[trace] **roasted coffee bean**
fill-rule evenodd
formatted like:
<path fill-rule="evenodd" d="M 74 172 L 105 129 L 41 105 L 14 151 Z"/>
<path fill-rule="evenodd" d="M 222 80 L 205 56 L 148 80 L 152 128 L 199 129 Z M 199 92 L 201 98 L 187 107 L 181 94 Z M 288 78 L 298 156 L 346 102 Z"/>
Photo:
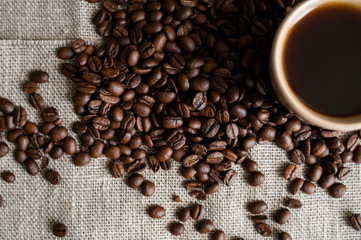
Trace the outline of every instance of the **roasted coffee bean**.
<path fill-rule="evenodd" d="M 305 181 L 304 180 L 300 178 L 297 178 L 295 179 L 290 183 L 289 188 L 290 193 L 294 195 L 301 189 Z"/>
<path fill-rule="evenodd" d="M 283 133 L 278 135 L 276 139 L 276 143 L 283 149 L 287 151 L 289 151 L 293 149 L 293 144 L 291 134 L 289 132 L 285 132 Z"/>
<path fill-rule="evenodd" d="M 49 154 L 51 158 L 55 159 L 59 159 L 60 158 L 64 155 L 64 151 L 61 146 L 57 145 L 55 145 L 51 150 Z"/>
<path fill-rule="evenodd" d="M 161 162 L 165 162 L 166 161 L 172 156 L 173 152 L 172 148 L 171 148 L 167 146 L 164 146 L 158 149 L 157 150 L 156 155 L 157 159 Z"/>
<path fill-rule="evenodd" d="M 265 223 L 268 219 L 269 218 L 265 215 L 257 215 L 255 216 L 251 216 L 251 221 L 252 219 L 253 223 L 257 224 L 260 223 Z"/>
<path fill-rule="evenodd" d="M 302 191 L 307 194 L 312 194 L 316 192 L 316 185 L 309 181 L 305 181 L 303 185 L 302 186 Z"/>
<path fill-rule="evenodd" d="M 203 205 L 196 204 L 192 206 L 190 210 L 190 216 L 195 220 L 199 220 L 203 219 L 203 218 L 205 214 L 205 209 Z"/>
<path fill-rule="evenodd" d="M 267 204 L 263 201 L 257 201 L 250 203 L 248 206 L 248 210 L 253 214 L 260 214 L 267 210 L 268 208 Z"/>
<path fill-rule="evenodd" d="M 212 240 L 225 240 L 225 235 L 224 231 L 219 230 L 215 232 L 212 237 Z"/>
<path fill-rule="evenodd" d="M 36 93 L 39 89 L 39 87 L 37 83 L 32 81 L 28 81 L 23 84 L 23 91 L 28 94 L 32 94 Z"/>
<path fill-rule="evenodd" d="M 14 124 L 18 127 L 22 127 L 26 124 L 27 118 L 27 114 L 26 110 L 22 107 L 17 107 L 16 109 L 15 107 L 14 114 Z"/>
<path fill-rule="evenodd" d="M 7 155 L 8 154 L 10 149 L 6 143 L 2 142 L 0 142 L 0 158 L 1 158 Z M 25 143 L 27 142 L 23 142 L 27 139 L 27 141 L 29 140 L 26 135 L 21 135 L 24 136 L 24 140 L 22 140 L 20 144 L 19 143 L 20 136 L 18 139 L 18 145 L 23 145 L 21 146 L 23 147 L 19 149 L 25 151 L 26 149 L 29 144 L 29 142 Z"/>
<path fill-rule="evenodd" d="M 8 183 L 14 183 L 16 178 L 14 174 L 12 172 L 6 171 L 4 172 L 3 173 L 2 171 L 1 176 L 5 182 L 6 181 Z"/>
<path fill-rule="evenodd" d="M 315 164 L 311 166 L 308 173 L 308 180 L 313 182 L 317 182 L 321 177 L 323 172 L 323 170 L 322 166 L 318 164 Z"/>
<path fill-rule="evenodd" d="M 344 181 L 348 179 L 351 175 L 351 171 L 349 167 L 343 167 L 339 169 L 337 174 L 337 178 L 341 181 Z"/>
<path fill-rule="evenodd" d="M 114 178 L 118 178 L 123 176 L 125 172 L 125 170 L 122 164 L 121 163 L 121 162 L 115 160 L 113 161 L 112 161 L 109 167 L 109 170 L 112 175 Z"/>
<path fill-rule="evenodd" d="M 262 184 L 264 182 L 265 178 L 264 174 L 258 171 L 255 171 L 251 173 L 248 179 L 248 183 L 252 186 L 258 186 Z"/>
<path fill-rule="evenodd" d="M 199 160 L 199 159 L 198 155 L 194 154 L 193 154 L 186 156 L 183 160 L 183 166 L 187 167 L 191 167 L 195 165 Z"/>
<path fill-rule="evenodd" d="M 191 214 L 190 209 L 188 208 L 184 208 L 180 210 L 178 214 L 178 219 L 183 222 L 185 222 L 190 218 Z"/>
<path fill-rule="evenodd" d="M 264 237 L 267 237 L 272 235 L 273 231 L 273 230 L 272 226 L 269 225 L 265 223 L 260 223 L 256 224 L 256 229 L 259 234 Z"/>
<path fill-rule="evenodd" d="M 105 146 L 104 142 L 100 140 L 96 140 L 94 143 L 94 144 L 91 145 L 89 149 L 89 153 L 92 158 L 99 158 L 103 154 Z M 65 148 L 65 141 L 64 143 L 64 150 Z"/>
<path fill-rule="evenodd" d="M 49 74 L 47 72 L 39 70 L 36 70 L 31 72 L 29 77 L 31 81 L 38 83 L 43 83 L 47 82 L 49 78 Z"/>
<path fill-rule="evenodd" d="M 73 156 L 73 161 L 75 165 L 76 166 L 81 167 L 86 165 L 90 163 L 91 158 L 89 154 L 85 152 L 81 152 L 76 154 Z"/>
<path fill-rule="evenodd" d="M 7 140 L 12 143 L 15 143 L 17 140 L 19 136 L 23 134 L 22 130 L 18 129 L 13 129 L 15 130 L 11 130 L 7 132 Z"/>
<path fill-rule="evenodd" d="M 35 176 L 36 175 L 39 173 L 39 167 L 36 161 L 32 159 L 27 159 L 25 162 L 26 169 L 29 175 Z"/>
<path fill-rule="evenodd" d="M 195 191 L 190 192 L 190 195 L 194 198 L 198 200 L 204 201 L 205 199 L 206 201 L 207 196 L 204 192 L 197 190 L 193 190 Z"/>
<path fill-rule="evenodd" d="M 34 159 L 36 160 L 41 158 L 42 156 L 42 155 L 41 151 L 36 149 L 30 148 L 26 150 L 26 153 L 29 158 Z"/>
<path fill-rule="evenodd" d="M 127 171 L 129 174 L 142 172 L 143 171 L 146 169 L 147 165 L 145 161 L 139 160 L 135 160 L 135 161 L 133 160 L 131 164 L 128 167 Z"/>
<path fill-rule="evenodd" d="M 68 136 L 68 132 L 67 128 L 66 128 L 62 126 L 56 126 L 56 127 L 52 129 L 50 133 L 53 141 L 58 142 L 64 139 Z"/>
<path fill-rule="evenodd" d="M 13 103 L 9 100 L 5 98 L 0 98 L 0 111 L 5 114 L 8 115 L 12 113 L 15 109 L 15 107 Z"/>
<path fill-rule="evenodd" d="M 258 170 L 258 166 L 257 162 L 256 162 L 252 160 L 247 158 L 248 159 L 245 159 L 242 163 L 242 165 L 245 171 L 246 170 L 248 172 L 253 172 Z"/>
<path fill-rule="evenodd" d="M 144 178 L 141 174 L 135 173 L 133 174 L 128 177 L 128 181 L 127 182 L 128 186 L 135 189 L 135 188 L 139 188 L 143 183 L 144 182 Z"/>
<path fill-rule="evenodd" d="M 294 165 L 295 164 L 291 164 L 287 166 L 284 172 L 284 175 L 283 175 L 286 180 L 292 180 L 296 179 L 296 178 L 298 174 L 298 166 Z"/>
<path fill-rule="evenodd" d="M 153 206 L 148 210 L 148 214 L 151 218 L 158 219 L 159 219 L 165 216 L 166 212 L 165 208 L 161 206 L 157 205 L 154 206 Z"/>
<path fill-rule="evenodd" d="M 289 221 L 290 217 L 291 217 L 291 213 L 288 209 L 282 208 L 276 212 L 274 218 L 275 222 L 280 224 L 284 224 Z"/>
<path fill-rule="evenodd" d="M 169 228 L 171 233 L 172 234 L 176 236 L 182 235 L 184 233 L 185 229 L 184 225 L 180 223 L 174 222 L 176 223 L 172 223 Z"/>
<path fill-rule="evenodd" d="M 335 182 L 336 179 L 334 175 L 333 175 L 328 174 L 324 175 L 319 179 L 318 183 L 321 188 L 326 189 L 330 188 Z"/>
<path fill-rule="evenodd" d="M 204 233 L 208 233 L 213 231 L 215 227 L 213 222 L 207 219 L 206 220 L 202 220 L 201 222 L 197 224 L 196 228 L 198 232 L 203 234 Z"/>
<path fill-rule="evenodd" d="M 361 215 L 359 214 L 353 214 L 350 218 L 350 222 L 352 226 L 356 231 L 360 231 L 361 229 Z"/>
<path fill-rule="evenodd" d="M 22 151 L 17 149 L 15 152 L 15 160 L 19 163 L 21 164 L 24 163 L 27 158 L 27 156 L 25 152 L 26 151 Z"/>
<path fill-rule="evenodd" d="M 305 156 L 301 150 L 297 149 L 293 150 L 290 154 L 290 157 L 293 162 L 298 165 L 302 165 L 305 161 Z"/>
<path fill-rule="evenodd" d="M 215 152 L 211 153 L 207 156 L 206 161 L 210 164 L 218 164 L 222 162 L 224 157 L 222 153 L 220 152 Z"/>
<path fill-rule="evenodd" d="M 148 196 L 148 197 L 153 195 L 155 191 L 155 184 L 149 181 L 144 181 L 141 186 L 141 191 L 144 196 Z"/>
<path fill-rule="evenodd" d="M 302 207 L 302 203 L 299 200 L 290 198 L 285 201 L 285 206 L 289 208 L 296 209 L 300 208 Z"/>
<path fill-rule="evenodd" d="M 332 197 L 337 198 L 341 198 L 346 192 L 346 186 L 344 184 L 340 183 L 336 183 L 334 184 L 330 187 L 330 188 L 329 192 Z"/>
<path fill-rule="evenodd" d="M 233 185 L 236 180 L 237 176 L 237 175 L 236 171 L 231 169 L 231 170 L 228 171 L 224 177 L 223 182 L 224 180 L 224 183 L 228 186 Z"/>
<path fill-rule="evenodd" d="M 42 111 L 41 116 L 44 122 L 53 122 L 57 120 L 58 118 L 58 110 L 54 108 L 47 108 Z"/>
<path fill-rule="evenodd" d="M 73 58 L 75 54 L 71 48 L 69 47 L 62 47 L 58 49 L 57 54 L 58 58 L 63 59 L 61 60 L 65 60 Z"/>
<path fill-rule="evenodd" d="M 70 137 L 66 137 L 68 138 L 65 138 L 63 144 L 64 152 L 67 154 L 74 154 L 76 152 L 77 148 L 77 144 L 74 138 Z"/>
<path fill-rule="evenodd" d="M 57 237 L 65 237 L 68 233 L 68 229 L 65 224 L 60 223 L 56 223 L 58 224 L 53 225 L 53 230 L 52 228 L 53 235 L 55 235 Z"/>
<path fill-rule="evenodd" d="M 354 151 L 357 146 L 358 146 L 360 142 L 360 137 L 359 139 L 358 134 L 354 133 L 356 134 L 351 135 L 348 140 L 346 145 L 346 149 L 350 151 Z"/>
<path fill-rule="evenodd" d="M 219 190 L 220 186 L 218 183 L 214 182 L 209 184 L 205 187 L 205 193 L 210 194 L 216 193 Z"/>
<path fill-rule="evenodd" d="M 53 170 L 46 170 L 44 174 L 45 179 L 50 183 L 53 185 L 58 185 L 61 181 L 61 177 L 59 173 Z"/>
<path fill-rule="evenodd" d="M 30 142 L 30 140 L 28 136 L 24 134 L 22 135 L 21 135 L 17 138 L 17 142 L 18 148 L 19 150 L 26 151 L 29 146 Z M 0 157 L 2 157 L 6 155 L 9 151 L 9 150 L 8 146 L 4 143 L 0 143 Z"/>
<path fill-rule="evenodd" d="M 278 236 L 278 239 L 281 240 L 292 240 L 292 238 L 289 233 L 285 232 L 281 232 Z"/>

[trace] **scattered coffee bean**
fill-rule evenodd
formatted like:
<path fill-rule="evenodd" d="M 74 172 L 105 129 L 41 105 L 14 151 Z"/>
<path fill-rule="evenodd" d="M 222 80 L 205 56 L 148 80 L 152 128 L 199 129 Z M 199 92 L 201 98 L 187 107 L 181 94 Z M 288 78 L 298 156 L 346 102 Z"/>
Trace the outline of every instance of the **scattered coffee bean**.
<path fill-rule="evenodd" d="M 47 72 L 39 70 L 36 70 L 30 73 L 30 80 L 37 83 L 46 83 L 49 79 L 49 74 Z"/>
<path fill-rule="evenodd" d="M 156 205 L 152 207 L 151 207 L 148 212 L 148 213 L 150 217 L 155 219 L 159 219 L 165 216 L 166 212 L 166 211 L 162 206 Z"/>
<path fill-rule="evenodd" d="M 292 240 L 292 238 L 289 233 L 285 232 L 281 232 L 278 236 L 278 239 L 281 240 Z"/>
<path fill-rule="evenodd" d="M 16 178 L 14 174 L 12 172 L 6 171 L 1 173 L 1 178 L 2 176 L 3 180 L 9 183 L 14 183 Z"/>
<path fill-rule="evenodd" d="M 26 169 L 29 175 L 34 176 L 38 174 L 40 169 L 39 168 L 39 167 L 36 161 L 32 159 L 28 159 L 25 161 Z"/>
<path fill-rule="evenodd" d="M 279 210 L 275 213 L 275 214 L 274 218 L 275 222 L 281 224 L 285 224 L 289 220 L 291 216 L 291 212 L 287 209 L 283 208 Z"/>
<path fill-rule="evenodd" d="M 286 180 L 292 180 L 296 179 L 296 178 L 298 174 L 298 166 L 294 165 L 295 164 L 291 164 L 287 166 L 284 172 L 284 175 L 283 175 Z"/>
<path fill-rule="evenodd" d="M 190 208 L 191 214 L 192 219 L 196 220 L 200 220 L 203 219 L 203 218 L 205 214 L 205 210 L 204 206 L 197 204 L 193 206 L 192 206 L 191 210 Z"/>
<path fill-rule="evenodd" d="M 302 191 L 307 194 L 312 194 L 316 192 L 316 185 L 309 181 L 305 181 L 303 185 L 302 186 Z"/>
<path fill-rule="evenodd" d="M 252 216 L 251 219 L 253 222 L 254 223 L 256 224 L 261 223 L 265 223 L 268 219 L 269 218 L 265 215 L 255 215 L 257 216 Z"/>
<path fill-rule="evenodd" d="M 170 232 L 174 235 L 179 236 L 177 235 L 182 235 L 184 233 L 185 229 L 184 225 L 180 223 L 174 222 L 176 223 L 173 223 L 171 224 L 169 230 L 170 228 Z"/>
<path fill-rule="evenodd" d="M 297 209 L 302 207 L 302 203 L 299 200 L 290 198 L 285 201 L 285 206 L 289 208 Z"/>
<path fill-rule="evenodd" d="M 248 209 L 252 214 L 260 214 L 267 210 L 268 208 L 267 204 L 263 201 L 256 201 L 249 204 Z"/>
<path fill-rule="evenodd" d="M 110 172 L 114 178 L 118 178 L 123 176 L 125 172 L 125 169 L 121 162 L 115 160 L 113 161 L 112 161 L 109 167 Z"/>
<path fill-rule="evenodd" d="M 256 229 L 259 234 L 264 237 L 267 237 L 272 235 L 273 231 L 273 230 L 272 226 L 269 225 L 265 223 L 260 223 L 256 224 Z"/>
<path fill-rule="evenodd" d="M 91 159 L 90 155 L 88 153 L 84 152 L 82 152 L 75 154 L 73 157 L 73 161 L 75 165 L 76 166 L 81 167 L 86 165 L 90 163 Z"/>
<path fill-rule="evenodd" d="M 359 214 L 355 214 L 351 216 L 350 219 L 351 224 L 353 228 L 357 231 L 361 231 L 361 215 Z"/>
<path fill-rule="evenodd" d="M 183 222 L 186 222 L 191 216 L 191 212 L 189 208 L 184 208 L 180 210 L 178 216 L 179 220 Z"/>
<path fill-rule="evenodd" d="M 225 235 L 224 231 L 219 230 L 215 232 L 212 237 L 212 240 L 225 240 L 226 238 L 225 239 Z"/>
<path fill-rule="evenodd" d="M 50 183 L 54 185 L 58 185 L 60 183 L 61 179 L 61 177 L 59 173 L 53 170 L 46 170 L 44 176 L 46 180 Z"/>
<path fill-rule="evenodd" d="M 207 219 L 206 220 L 202 220 L 201 222 L 197 224 L 197 228 L 196 226 L 198 232 L 203 234 L 204 233 L 208 233 L 213 231 L 215 227 L 212 221 L 211 221 Z"/>
<path fill-rule="evenodd" d="M 144 181 L 141 186 L 141 191 L 143 195 L 148 197 L 153 195 L 155 191 L 155 184 L 149 181 Z"/>
<path fill-rule="evenodd" d="M 258 186 L 260 185 L 264 182 L 265 178 L 264 174 L 258 171 L 256 171 L 251 173 L 248 179 L 248 181 L 250 185 L 256 187 L 254 186 Z"/>
<path fill-rule="evenodd" d="M 0 142 L 0 158 L 1 158 L 7 155 L 8 154 L 10 149 L 6 143 L 2 142 Z"/>
<path fill-rule="evenodd" d="M 127 182 L 129 187 L 134 188 L 134 189 L 138 188 L 142 185 L 144 181 L 144 177 L 141 174 L 135 173 L 133 174 L 128 177 L 128 181 Z"/>
<path fill-rule="evenodd" d="M 53 226 L 53 234 L 57 237 L 65 237 L 68 233 L 68 228 L 66 227 L 67 226 L 61 223 L 59 223 L 54 225 Z"/>
<path fill-rule="evenodd" d="M 294 195 L 301 189 L 304 184 L 305 181 L 304 180 L 300 178 L 297 178 L 295 179 L 290 183 L 289 188 L 290 193 Z"/>
<path fill-rule="evenodd" d="M 331 196 L 335 198 L 339 198 L 343 196 L 346 192 L 346 186 L 344 184 L 340 183 L 336 183 L 334 184 L 330 187 L 330 191 L 329 191 Z"/>

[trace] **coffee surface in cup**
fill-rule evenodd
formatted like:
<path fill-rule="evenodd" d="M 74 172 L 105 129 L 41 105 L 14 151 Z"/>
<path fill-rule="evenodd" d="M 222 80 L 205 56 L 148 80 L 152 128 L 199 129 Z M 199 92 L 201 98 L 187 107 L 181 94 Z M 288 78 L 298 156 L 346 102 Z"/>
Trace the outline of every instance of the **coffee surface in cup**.
<path fill-rule="evenodd" d="M 343 3 L 330 3 L 319 7 L 311 11 L 302 18 L 298 22 L 290 31 L 285 43 L 283 57 L 283 64 L 286 77 L 291 88 L 298 97 L 309 107 L 316 111 L 326 115 L 342 117 L 355 115 L 361 113 L 361 8 L 351 4 Z"/>

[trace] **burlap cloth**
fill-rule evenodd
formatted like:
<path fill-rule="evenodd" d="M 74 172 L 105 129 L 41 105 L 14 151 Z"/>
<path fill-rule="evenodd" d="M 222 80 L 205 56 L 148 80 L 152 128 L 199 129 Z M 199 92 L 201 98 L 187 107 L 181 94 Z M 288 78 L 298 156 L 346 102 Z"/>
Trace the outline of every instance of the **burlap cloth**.
<path fill-rule="evenodd" d="M 0 210 L 0 239 L 55 239 L 51 232 L 51 227 L 54 222 L 63 222 L 69 227 L 68 239 L 175 239 L 166 228 L 169 223 L 176 220 L 176 210 L 196 201 L 189 196 L 182 185 L 183 180 L 178 172 L 178 164 L 174 164 L 173 170 L 167 172 L 161 171 L 156 174 L 148 170 L 144 173 L 146 178 L 155 182 L 157 187 L 155 195 L 151 197 L 144 197 L 137 191 L 126 186 L 125 179 L 113 179 L 107 169 L 108 159 L 104 158 L 94 159 L 87 167 L 76 168 L 68 155 L 50 163 L 49 168 L 54 169 L 61 173 L 63 180 L 59 186 L 52 186 L 40 175 L 33 177 L 27 174 L 22 166 L 15 161 L 11 153 L 0 160 L 0 171 L 9 170 L 15 173 L 16 181 L 13 185 L 0 180 L 0 193 L 4 199 L 4 203 Z M 29 70 L 42 69 L 50 73 L 50 83 L 40 85 L 41 92 L 48 106 L 57 106 L 65 125 L 69 127 L 78 118 L 74 112 L 71 98 L 74 88 L 71 82 L 59 73 L 61 61 L 56 58 L 56 48 L 70 43 L 73 39 L 82 38 L 95 45 L 100 39 L 91 23 L 92 17 L 99 6 L 90 4 L 83 0 L 0 0 L 0 96 L 12 99 L 16 104 L 24 106 L 28 111 L 30 120 L 39 121 L 39 113 L 28 104 L 27 95 L 22 92 L 22 83 L 27 80 Z M 239 237 L 246 239 L 262 239 L 256 232 L 245 205 L 252 200 L 261 199 L 267 202 L 269 208 L 266 213 L 270 217 L 282 205 L 282 201 L 290 195 L 287 190 L 288 182 L 281 177 L 285 165 L 289 162 L 286 153 L 272 144 L 255 147 L 250 156 L 260 164 L 260 170 L 266 174 L 266 181 L 261 187 L 253 188 L 246 183 L 246 175 L 239 165 L 235 167 L 239 174 L 238 180 L 232 187 L 224 187 L 217 193 L 211 196 L 203 203 L 207 210 L 206 217 L 214 221 L 217 228 L 224 230 L 229 240 Z M 269 221 L 276 232 L 283 230 L 288 232 L 296 239 L 361 239 L 361 233 L 354 231 L 348 221 L 350 213 L 361 212 L 360 196 L 361 190 L 361 167 L 349 162 L 353 174 L 347 181 L 347 194 L 341 199 L 332 199 L 325 190 L 318 188 L 316 193 L 311 196 L 299 193 L 295 196 L 305 205 L 299 210 L 292 210 L 292 218 L 288 223 L 282 226 Z M 146 215 L 146 207 L 155 203 L 163 205 L 167 211 L 167 215 L 163 219 L 155 220 Z M 189 221 L 185 224 L 186 232 L 179 239 L 207 239 L 207 235 L 202 235 L 195 231 L 194 221 Z M 173 195 L 181 195 L 182 203 L 176 203 L 172 201 Z"/>

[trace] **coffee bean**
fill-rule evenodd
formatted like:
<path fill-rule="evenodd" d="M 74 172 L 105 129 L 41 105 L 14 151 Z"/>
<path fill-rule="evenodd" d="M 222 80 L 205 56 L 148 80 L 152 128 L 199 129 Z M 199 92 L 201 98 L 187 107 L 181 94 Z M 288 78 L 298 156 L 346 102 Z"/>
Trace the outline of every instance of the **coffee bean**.
<path fill-rule="evenodd" d="M 335 182 L 336 179 L 334 175 L 326 175 L 328 174 L 324 175 L 319 179 L 318 183 L 321 188 L 326 189 L 330 188 Z"/>
<path fill-rule="evenodd" d="M 26 124 L 27 118 L 27 114 L 26 110 L 22 107 L 16 107 L 14 111 L 14 120 L 13 118 L 14 124 L 18 127 L 22 127 Z"/>
<path fill-rule="evenodd" d="M 313 183 L 309 181 L 305 181 L 303 185 L 302 186 L 302 191 L 307 194 L 312 194 L 316 192 L 316 187 L 314 183 L 313 185 Z"/>
<path fill-rule="evenodd" d="M 81 167 L 86 165 L 90 163 L 91 158 L 89 154 L 85 152 L 81 152 L 76 154 L 73 156 L 73 161 L 75 165 L 76 166 Z"/>
<path fill-rule="evenodd" d="M 267 204 L 263 201 L 257 201 L 250 203 L 248 206 L 248 210 L 253 214 L 260 214 L 267 210 L 268 208 Z"/>
<path fill-rule="evenodd" d="M 169 228 L 171 233 L 176 236 L 182 235 L 184 233 L 185 229 L 184 225 L 180 223 L 175 223 L 177 222 L 173 223 L 172 223 Z"/>
<path fill-rule="evenodd" d="M 278 236 L 278 239 L 281 240 L 292 240 L 292 238 L 289 233 L 285 232 L 281 232 Z"/>
<path fill-rule="evenodd" d="M 210 164 L 218 164 L 222 162 L 223 161 L 223 157 L 224 157 L 222 153 L 218 152 L 215 152 L 211 153 L 207 156 L 206 161 Z"/>
<path fill-rule="evenodd" d="M 268 219 L 269 218 L 265 215 L 257 215 L 255 216 L 251 216 L 251 221 L 252 219 L 253 223 L 257 224 L 260 223 L 265 223 Z"/>
<path fill-rule="evenodd" d="M 334 184 L 330 187 L 330 191 L 329 192 L 332 197 L 337 198 L 341 198 L 346 192 L 346 186 L 344 184 L 340 183 L 336 183 Z"/>
<path fill-rule="evenodd" d="M 12 113 L 15 109 L 15 107 L 13 103 L 9 100 L 5 98 L 0 98 L 0 111 L 6 115 L 8 115 Z"/>
<path fill-rule="evenodd" d="M 68 136 L 68 132 L 67 128 L 66 128 L 62 126 L 56 126 L 56 127 L 52 129 L 50 133 L 53 141 L 58 142 L 64 139 Z"/>
<path fill-rule="evenodd" d="M 213 222 L 207 219 L 206 220 L 202 220 L 201 222 L 197 224 L 196 228 L 198 232 L 203 234 L 204 233 L 208 233 L 213 231 L 215 227 Z"/>
<path fill-rule="evenodd" d="M 283 175 L 286 180 L 292 180 L 296 179 L 296 178 L 298 174 L 298 166 L 294 165 L 295 164 L 291 164 L 287 166 L 284 172 L 284 175 Z"/>
<path fill-rule="evenodd" d="M 32 159 L 28 159 L 25 161 L 26 169 L 29 175 L 34 176 L 38 174 L 39 172 L 39 167 L 36 161 Z"/>
<path fill-rule="evenodd" d="M 315 164 L 311 166 L 309 171 L 308 174 L 308 180 L 312 181 L 313 182 L 317 182 L 321 177 L 323 172 L 323 168 L 319 164 Z"/>
<path fill-rule="evenodd" d="M 276 212 L 274 218 L 275 222 L 280 224 L 284 224 L 289 221 L 290 217 L 291 217 L 291 213 L 288 209 L 282 208 Z"/>
<path fill-rule="evenodd" d="M 361 218 L 360 214 L 354 214 L 350 217 L 350 221 L 352 226 L 356 231 L 360 231 L 361 229 Z"/>
<path fill-rule="evenodd" d="M 206 201 L 207 196 L 204 192 L 197 190 L 193 190 L 195 191 L 190 192 L 190 195 L 194 198 L 198 200 L 204 201 L 205 199 Z"/>
<path fill-rule="evenodd" d="M 360 141 L 360 139 L 356 133 L 352 135 L 351 135 L 348 140 L 347 142 L 346 149 L 350 151 L 354 151 L 357 146 L 359 145 Z"/>
<path fill-rule="evenodd" d="M 337 178 L 341 181 L 344 181 L 348 179 L 351 175 L 351 171 L 349 167 L 343 167 L 339 169 L 337 174 Z"/>
<path fill-rule="evenodd" d="M 141 186 L 141 191 L 144 196 L 148 196 L 148 197 L 153 195 L 155 191 L 155 184 L 149 181 L 144 181 Z"/>
<path fill-rule="evenodd" d="M 300 208 L 302 207 L 302 203 L 299 200 L 290 198 L 285 201 L 285 206 L 289 208 L 296 209 Z"/>
<path fill-rule="evenodd" d="M 178 219 L 183 222 L 186 222 L 190 217 L 191 213 L 189 208 L 184 208 L 180 210 L 178 215 Z"/>
<path fill-rule="evenodd" d="M 23 84 L 23 88 L 24 92 L 28 94 L 32 94 L 36 93 L 39 89 L 39 88 L 36 82 L 30 81 L 28 81 Z"/>
<path fill-rule="evenodd" d="M 0 142 L 0 158 L 1 158 L 7 155 L 8 154 L 10 149 L 6 143 L 2 142 Z M 24 145 L 22 144 L 24 144 L 24 142 L 22 141 L 23 143 L 21 144 L 23 149 L 21 150 L 25 150 L 26 149 Z M 26 137 L 25 134 L 24 137 Z M 28 143 L 27 144 L 28 146 Z"/>
<path fill-rule="evenodd" d="M 212 237 L 212 240 L 225 240 L 225 235 L 224 231 L 219 230 L 215 232 Z"/>
<path fill-rule="evenodd" d="M 38 83 L 44 83 L 48 81 L 49 79 L 49 74 L 47 72 L 39 70 L 34 70 L 36 71 L 31 72 L 29 77 L 31 81 Z"/>
<path fill-rule="evenodd" d="M 236 171 L 231 169 L 231 170 L 228 171 L 224 177 L 224 181 L 223 179 L 224 183 L 228 186 L 233 185 L 236 180 L 237 176 L 237 175 Z"/>
<path fill-rule="evenodd" d="M 6 181 L 8 183 L 14 183 L 16 178 L 14 174 L 12 172 L 6 171 L 4 172 L 3 173 L 2 171 L 1 176 L 5 182 Z"/>
<path fill-rule="evenodd" d="M 112 161 L 109 167 L 110 172 L 114 178 L 118 178 L 123 176 L 125 172 L 125 170 L 122 164 L 120 163 L 122 162 L 117 161 L 113 160 L 115 161 Z"/>
<path fill-rule="evenodd" d="M 173 152 L 172 148 L 171 148 L 167 146 L 164 146 L 158 149 L 157 150 L 156 155 L 157 159 L 161 162 L 165 162 L 166 161 L 172 156 Z"/>
<path fill-rule="evenodd" d="M 166 212 L 166 209 L 165 211 L 164 207 L 158 205 L 154 205 L 156 206 L 153 206 L 149 209 L 148 214 L 151 218 L 158 219 L 159 219 L 165 216 Z"/>
<path fill-rule="evenodd" d="M 269 225 L 265 223 L 260 223 L 256 224 L 256 229 L 259 234 L 264 237 L 267 237 L 272 235 L 273 231 L 273 230 L 272 226 Z"/>
<path fill-rule="evenodd" d="M 74 54 L 73 50 L 69 47 L 62 47 L 58 49 L 57 54 L 58 58 L 59 58 L 63 60 L 65 60 L 73 58 L 75 54 Z"/>
<path fill-rule="evenodd" d="M 44 122 L 53 122 L 57 120 L 58 118 L 58 110 L 54 108 L 47 108 L 42 111 L 41 116 Z"/>
<path fill-rule="evenodd" d="M 297 178 L 295 179 L 290 183 L 289 188 L 290 193 L 294 195 L 301 189 L 305 181 L 304 180 L 300 178 Z"/>
<path fill-rule="evenodd" d="M 248 179 L 248 182 L 250 185 L 255 187 L 260 185 L 264 182 L 265 178 L 264 174 L 258 171 L 255 171 L 251 173 Z"/>
<path fill-rule="evenodd" d="M 219 190 L 220 186 L 218 183 L 215 182 L 213 183 L 208 184 L 205 188 L 205 193 L 207 194 L 211 194 L 215 193 Z"/>
<path fill-rule="evenodd" d="M 143 184 L 144 180 L 143 176 L 141 174 L 135 173 L 133 174 L 128 177 L 128 181 L 127 182 L 129 187 L 133 188 L 135 188 L 133 189 L 138 188 Z"/>
<path fill-rule="evenodd" d="M 59 223 L 54 225 L 53 226 L 53 235 L 55 235 L 57 237 L 65 237 L 68 233 L 68 228 L 66 227 L 67 226 L 61 223 Z"/>
<path fill-rule="evenodd" d="M 203 218 L 205 214 L 205 210 L 203 205 L 196 204 L 192 206 L 190 210 L 190 216 L 195 220 L 199 220 L 203 219 Z"/>
<path fill-rule="evenodd" d="M 302 151 L 298 149 L 294 149 L 296 150 L 293 150 L 290 154 L 291 159 L 294 163 L 298 165 L 302 165 L 305 161 L 305 156 L 302 152 Z"/>
<path fill-rule="evenodd" d="M 245 170 L 248 172 L 254 172 L 258 170 L 258 166 L 257 162 L 254 161 L 250 159 L 245 159 L 242 164 L 242 166 L 244 169 Z"/>
<path fill-rule="evenodd" d="M 26 151 L 22 151 L 17 149 L 15 152 L 15 160 L 19 163 L 21 164 L 24 163 L 27 158 L 27 156 L 25 152 Z"/>
<path fill-rule="evenodd" d="M 50 183 L 54 185 L 58 185 L 60 183 L 61 179 L 61 177 L 59 173 L 53 170 L 46 170 L 44 174 L 45 179 Z"/>

